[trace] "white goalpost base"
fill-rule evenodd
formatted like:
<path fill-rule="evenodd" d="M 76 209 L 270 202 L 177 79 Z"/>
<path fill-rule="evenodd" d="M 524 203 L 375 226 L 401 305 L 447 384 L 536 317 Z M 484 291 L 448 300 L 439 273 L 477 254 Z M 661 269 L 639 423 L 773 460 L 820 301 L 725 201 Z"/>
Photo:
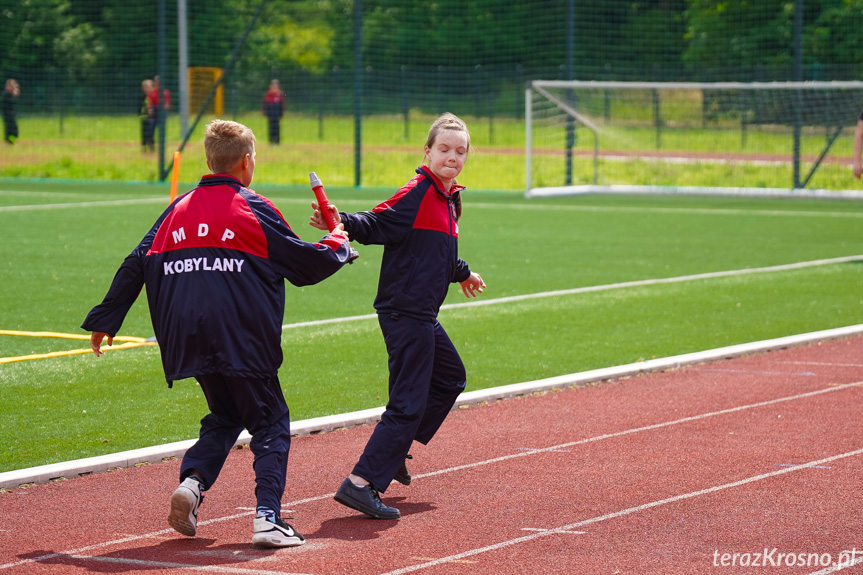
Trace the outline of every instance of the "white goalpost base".
<path fill-rule="evenodd" d="M 819 189 L 819 183 L 835 184 L 838 169 L 850 188 L 856 183 L 851 174 L 851 136 L 863 103 L 863 82 L 686 83 L 553 81 L 533 80 L 525 93 L 526 146 L 526 197 L 539 197 L 589 193 L 668 194 L 861 199 L 863 193 L 855 189 Z M 834 174 L 833 180 L 819 174 Z"/>
<path fill-rule="evenodd" d="M 693 195 L 743 197 L 804 198 L 863 200 L 863 190 L 845 190 L 766 188 L 658 186 L 613 185 L 575 185 L 571 186 L 532 188 L 526 191 L 525 197 L 530 198 L 591 194 L 650 195 Z"/>

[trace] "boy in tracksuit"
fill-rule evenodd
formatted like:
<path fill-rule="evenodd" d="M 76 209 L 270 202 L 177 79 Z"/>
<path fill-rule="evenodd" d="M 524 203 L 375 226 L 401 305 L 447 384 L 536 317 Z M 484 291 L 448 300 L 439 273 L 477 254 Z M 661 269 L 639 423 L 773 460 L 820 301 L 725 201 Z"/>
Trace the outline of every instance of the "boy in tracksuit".
<path fill-rule="evenodd" d="M 168 522 L 176 531 L 189 536 L 196 535 L 197 515 L 204 491 L 212 487 L 243 428 L 253 436 L 249 447 L 254 455 L 257 508 L 251 543 L 265 548 L 301 545 L 305 539 L 279 517 L 290 444 L 290 414 L 276 373 L 282 362 L 281 335 L 285 303 L 285 279 L 298 286 L 316 284 L 333 274 L 352 258 L 347 234 L 341 226 L 315 244 L 300 240 L 271 202 L 248 188 L 255 169 L 255 136 L 249 128 L 235 122 L 217 120 L 208 125 L 204 143 L 208 166 L 213 173 L 203 177 L 198 186 L 171 204 L 120 267 L 103 302 L 91 311 L 81 327 L 91 333 L 91 348 L 99 357 L 103 338 L 110 344 L 144 285 L 167 382 L 194 377 L 204 392 L 210 412 L 201 421 L 200 438 L 184 455 L 180 472 L 180 486 L 173 492 Z"/>
<path fill-rule="evenodd" d="M 424 148 L 427 164 L 416 170 L 417 175 L 388 200 L 370 211 L 351 214 L 340 212 L 331 204 L 331 209 L 353 239 L 364 244 L 382 244 L 384 248 L 375 306 L 389 357 L 389 397 L 386 409 L 351 474 L 341 484 L 335 496 L 336 501 L 375 518 L 394 519 L 401 517 L 399 510 L 381 503 L 379 494 L 385 491 L 393 479 L 409 485 L 411 478 L 404 464 L 412 442 L 428 443 L 440 427 L 466 383 L 466 371 L 457 351 L 437 319 L 438 312 L 447 294 L 450 283 L 459 282 L 466 297 L 473 297 L 485 287 L 482 277 L 470 270 L 467 263 L 458 257 L 457 243 L 462 189 L 455 180 L 463 168 L 470 144 L 466 125 L 452 114 L 444 114 L 433 123 Z M 313 204 L 314 211 L 310 224 L 320 229 L 326 228 L 317 205 Z"/>

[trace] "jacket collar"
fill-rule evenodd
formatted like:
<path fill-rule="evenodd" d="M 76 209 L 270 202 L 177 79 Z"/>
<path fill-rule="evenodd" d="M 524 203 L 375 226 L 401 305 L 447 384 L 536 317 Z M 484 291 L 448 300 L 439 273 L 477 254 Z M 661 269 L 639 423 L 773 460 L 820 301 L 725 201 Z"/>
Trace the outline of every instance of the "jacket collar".
<path fill-rule="evenodd" d="M 229 185 L 242 188 L 244 187 L 238 179 L 230 175 L 224 174 L 209 174 L 203 176 L 199 184 L 200 187 L 222 185 Z"/>
<path fill-rule="evenodd" d="M 423 175 L 429 178 L 438 193 L 447 198 L 451 198 L 456 192 L 459 192 L 465 188 L 454 181 L 450 191 L 445 193 L 442 182 L 438 179 L 426 165 L 422 165 L 415 170 L 417 174 Z"/>

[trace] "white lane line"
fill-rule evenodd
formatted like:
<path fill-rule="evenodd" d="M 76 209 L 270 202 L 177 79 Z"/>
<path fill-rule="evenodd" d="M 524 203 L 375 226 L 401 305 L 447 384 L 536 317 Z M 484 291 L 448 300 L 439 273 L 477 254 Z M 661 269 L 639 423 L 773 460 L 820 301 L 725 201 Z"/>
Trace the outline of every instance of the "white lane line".
<path fill-rule="evenodd" d="M 93 562 L 120 565 L 132 565 L 152 569 L 178 569 L 211 573 L 227 573 L 251 575 L 309 575 L 301 573 L 244 568 L 225 566 L 193 564 L 158 561 L 143 560 L 117 557 L 67 555 L 60 558 L 65 559 L 72 559 L 88 563 Z"/>
<path fill-rule="evenodd" d="M 814 372 L 793 372 L 769 370 L 732 369 L 712 368 L 692 367 L 690 371 L 703 372 L 710 372 L 733 373 L 750 374 L 773 375 L 800 376 L 805 376 L 809 377 L 819 375 Z"/>
<path fill-rule="evenodd" d="M 811 361 L 785 361 L 781 363 L 804 365 L 832 366 L 841 367 L 854 367 L 856 368 L 863 367 L 863 363 L 845 363 L 833 362 Z"/>
<path fill-rule="evenodd" d="M 855 555 L 854 555 L 849 551 L 843 551 L 843 552 L 847 558 L 846 560 L 841 560 L 844 554 L 840 553 L 840 561 L 824 569 L 814 572 L 808 575 L 825 575 L 849 568 L 863 562 L 863 556 L 855 556 L 862 553 L 858 550 L 855 550 Z"/>
<path fill-rule="evenodd" d="M 639 427 L 542 448 L 510 454 L 486 460 L 420 474 L 413 474 L 414 478 L 422 478 L 490 464 L 540 453 L 553 452 L 584 444 L 615 438 L 642 432 L 665 428 L 683 423 L 687 423 L 725 414 L 734 413 L 742 411 L 815 396 L 834 391 L 863 385 L 863 381 L 858 381 L 794 395 L 701 414 L 670 421 Z M 802 467 L 797 465 L 793 468 Z"/>
<path fill-rule="evenodd" d="M 693 498 L 740 486 L 845 458 L 863 454 L 863 448 L 828 457 L 792 467 L 750 477 L 740 480 L 670 497 L 621 510 L 559 527 L 469 550 L 449 556 L 387 572 L 381 575 L 399 575 L 424 569 L 452 561 L 457 560 L 531 541 L 546 536 L 570 532 L 580 527 L 632 514 L 652 508 Z"/>
<path fill-rule="evenodd" d="M 549 531 L 549 528 L 533 528 L 525 527 L 520 529 L 523 531 L 542 532 Z M 577 534 L 586 534 L 586 531 L 562 531 L 562 533 Z"/>
<path fill-rule="evenodd" d="M 829 387 L 822 389 L 701 414 L 597 436 L 528 451 L 524 451 L 494 458 L 420 474 L 414 474 L 414 478 L 430 477 L 546 452 L 554 452 L 574 446 L 620 437 L 640 432 L 654 430 L 725 414 L 740 412 L 746 410 L 820 395 L 863 385 L 863 380 Z M 78 555 L 98 549 L 135 541 L 160 537 L 175 533 L 173 529 L 168 528 L 153 532 L 94 544 L 76 549 L 54 553 L 0 565 L 0 570 L 14 567 L 25 564 L 46 561 L 54 558 L 72 555 Z M 332 492 L 282 504 L 283 507 L 292 509 L 303 504 L 330 499 L 336 494 Z M 244 512 L 197 522 L 199 526 L 228 521 L 253 515 L 255 511 Z M 779 474 L 813 465 L 809 463 L 783 469 L 773 473 Z M 570 528 L 559 528 L 551 531 L 566 530 Z"/>
<path fill-rule="evenodd" d="M 675 283 L 718 278 L 787 271 L 863 260 L 863 254 L 843 257 L 816 260 L 756 268 L 748 268 L 673 277 L 641 280 L 536 293 L 442 305 L 441 310 L 480 306 L 494 305 L 550 297 L 555 297 L 636 287 Z M 362 315 L 294 323 L 282 325 L 282 330 L 371 319 L 377 318 L 377 314 L 366 314 Z"/>

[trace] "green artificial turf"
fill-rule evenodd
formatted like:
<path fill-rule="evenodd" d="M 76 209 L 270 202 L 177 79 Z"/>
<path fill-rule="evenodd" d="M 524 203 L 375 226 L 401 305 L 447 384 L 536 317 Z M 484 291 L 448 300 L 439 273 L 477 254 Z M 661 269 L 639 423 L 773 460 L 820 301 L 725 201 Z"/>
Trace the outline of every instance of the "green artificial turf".
<path fill-rule="evenodd" d="M 758 268 L 863 254 L 863 205 L 847 201 L 661 196 L 581 196 L 527 200 L 512 192 L 467 191 L 460 229 L 460 253 L 489 285 L 479 300 L 490 305 L 446 306 L 439 317 L 461 353 L 468 370 L 468 389 L 478 389 L 863 322 L 863 264 L 855 262 L 633 286 L 625 283 Z M 0 364 L 0 472 L 9 470 L 193 438 L 207 406 L 193 379 L 166 387 L 156 346 L 107 353 L 101 359 L 89 354 Z M 0 227 L 4 241 L 0 257 L 0 330 L 43 331 L 78 334 L 85 314 L 102 299 L 119 264 L 144 235 L 167 203 L 167 186 L 83 183 L 0 182 Z M 357 245 L 361 258 L 318 286 L 297 288 L 288 284 L 283 347 L 286 356 L 280 375 L 294 420 L 379 406 L 386 402 L 386 353 L 374 316 L 321 325 L 292 326 L 298 322 L 372 315 L 381 247 Z M 304 240 L 317 240 L 321 234 L 307 225 L 312 195 L 306 186 L 278 187 L 262 181 L 252 186 L 273 201 Z M 9 357 L 85 348 L 87 341 L 0 335 L 0 356 Z M 392 194 L 401 181 L 386 189 L 328 188 L 329 199 L 344 211 L 369 209 Z M 153 336 L 143 293 L 127 318 L 120 335 L 143 337 Z M 497 302 L 493 299 L 607 285 L 605 289 Z M 455 285 L 446 304 L 467 302 Z"/>

